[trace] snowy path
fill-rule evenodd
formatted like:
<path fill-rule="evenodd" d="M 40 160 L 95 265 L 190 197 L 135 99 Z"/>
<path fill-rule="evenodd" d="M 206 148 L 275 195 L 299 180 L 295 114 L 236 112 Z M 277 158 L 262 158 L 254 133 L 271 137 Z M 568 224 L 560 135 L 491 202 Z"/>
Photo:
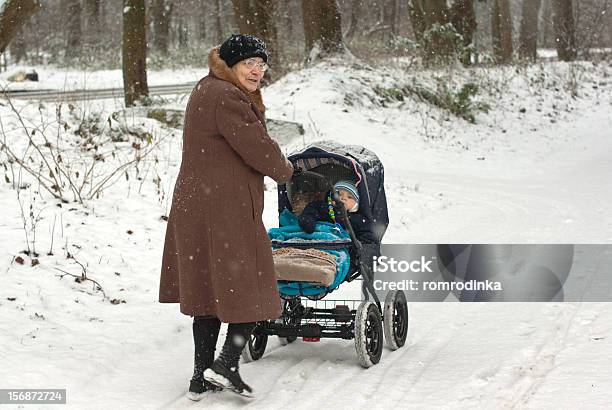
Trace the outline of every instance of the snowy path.
<path fill-rule="evenodd" d="M 426 166 L 427 158 L 415 165 L 409 164 L 387 167 L 388 190 L 391 218 L 397 214 L 402 223 L 392 225 L 386 237 L 387 242 L 428 243 L 434 236 L 439 243 L 612 243 L 612 185 L 609 178 L 612 173 L 612 118 L 609 107 L 603 106 L 560 131 L 558 138 L 567 141 L 541 159 L 534 160 L 531 153 L 513 158 L 502 155 L 492 156 L 471 166 L 465 160 L 449 161 L 444 167 Z M 409 187 L 419 184 L 419 193 Z M 434 164 L 439 159 L 434 156 L 431 160 Z M 516 168 L 511 174 L 507 167 Z M 602 124 L 594 128 L 593 123 Z"/>
<path fill-rule="evenodd" d="M 411 332 L 406 347 L 394 352 L 384 349 L 382 363 L 365 371 L 357 364 L 353 342 L 337 340 L 310 343 L 298 341 L 286 347 L 280 347 L 274 338 L 270 340 L 271 347 L 260 361 L 242 365 L 244 378 L 252 384 L 258 395 L 254 401 L 248 401 L 228 393 L 217 394 L 199 403 L 193 403 L 183 397 L 190 371 L 191 345 L 186 328 L 163 342 L 122 353 L 117 345 L 113 362 L 97 368 L 89 381 L 72 381 L 69 388 L 69 408 L 207 408 L 236 408 L 245 406 L 264 409 L 329 407 L 336 408 L 428 408 L 435 407 L 482 408 L 558 408 L 561 403 L 575 403 L 576 393 L 592 408 L 605 405 L 608 391 L 612 388 L 612 369 L 609 356 L 612 340 L 608 337 L 612 313 L 606 304 L 448 304 L 411 304 Z M 576 360 L 575 354 L 589 351 L 589 361 Z M 157 326 L 159 332 L 164 332 L 164 326 Z M 582 377 L 572 376 L 578 370 Z"/>

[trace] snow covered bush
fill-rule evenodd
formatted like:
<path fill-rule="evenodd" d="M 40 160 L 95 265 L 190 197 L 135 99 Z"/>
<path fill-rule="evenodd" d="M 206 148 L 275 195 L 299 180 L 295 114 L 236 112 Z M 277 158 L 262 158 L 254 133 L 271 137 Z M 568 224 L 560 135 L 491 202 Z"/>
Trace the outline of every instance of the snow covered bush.
<path fill-rule="evenodd" d="M 114 122 L 110 118 L 103 120 L 100 114 L 72 104 L 57 104 L 54 109 L 43 103 L 38 104 L 38 121 L 32 121 L 30 116 L 22 115 L 22 110 L 9 101 L 12 116 L 8 123 L 15 127 L 9 130 L 4 127 L 5 119 L 0 120 L 0 130 L 3 138 L 0 148 L 5 157 L 5 181 L 12 184 L 13 189 L 20 189 L 24 187 L 24 173 L 35 179 L 25 184 L 34 183 L 53 197 L 65 203 L 72 201 L 80 203 L 99 197 L 105 189 L 112 185 L 123 175 L 129 178 L 127 171 L 132 167 L 137 169 L 139 163 L 155 149 L 156 144 L 150 131 L 141 127 L 128 127 L 126 123 Z M 20 133 L 20 139 L 8 139 L 7 134 Z M 23 137 L 27 143 L 23 144 Z"/>
<path fill-rule="evenodd" d="M 416 83 L 411 85 L 407 84 L 400 87 L 384 88 L 376 87 L 375 90 L 382 98 L 383 102 L 399 101 L 403 102 L 406 97 L 415 97 L 424 102 L 430 103 L 472 123 L 476 123 L 475 116 L 478 112 L 488 112 L 490 107 L 486 103 L 474 101 L 473 98 L 478 92 L 479 88 L 477 84 L 473 83 L 466 83 L 457 90 L 453 89 L 443 78 L 437 78 L 436 83 L 436 88 L 432 89 L 424 85 Z"/>

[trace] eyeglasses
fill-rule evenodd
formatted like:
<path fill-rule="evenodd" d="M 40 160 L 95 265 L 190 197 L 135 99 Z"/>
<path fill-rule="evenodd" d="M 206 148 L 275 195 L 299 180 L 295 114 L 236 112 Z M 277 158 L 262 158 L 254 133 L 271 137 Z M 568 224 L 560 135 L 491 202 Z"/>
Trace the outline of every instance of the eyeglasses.
<path fill-rule="evenodd" d="M 243 60 L 244 64 L 251 70 L 256 69 L 262 72 L 264 72 L 269 69 L 269 65 L 268 64 L 264 62 L 260 62 L 255 59 L 252 58 L 250 59 Z"/>

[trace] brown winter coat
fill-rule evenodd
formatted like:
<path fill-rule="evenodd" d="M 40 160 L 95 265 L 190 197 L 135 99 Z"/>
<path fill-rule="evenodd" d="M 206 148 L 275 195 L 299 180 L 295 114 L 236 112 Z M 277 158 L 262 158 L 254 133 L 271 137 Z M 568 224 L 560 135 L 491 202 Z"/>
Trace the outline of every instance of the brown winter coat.
<path fill-rule="evenodd" d="M 198 82 L 187 104 L 183 136 L 183 152 L 180 170 L 176 183 L 167 227 L 161 273 L 159 300 L 163 303 L 180 303 L 181 312 L 187 315 L 213 315 L 228 323 L 242 323 L 277 318 L 281 311 L 271 250 L 271 245 L 262 221 L 264 202 L 264 174 L 282 184 L 292 176 L 293 168 L 284 156 L 276 142 L 268 136 L 265 124 L 264 108 L 259 90 L 250 94 L 239 82 L 233 72 L 219 56 L 218 47 L 208 54 L 210 73 Z"/>

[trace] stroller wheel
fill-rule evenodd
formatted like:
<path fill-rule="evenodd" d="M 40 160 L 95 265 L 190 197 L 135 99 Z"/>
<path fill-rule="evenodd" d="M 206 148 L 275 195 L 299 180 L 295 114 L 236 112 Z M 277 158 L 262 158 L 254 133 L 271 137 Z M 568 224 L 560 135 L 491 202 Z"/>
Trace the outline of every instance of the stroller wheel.
<path fill-rule="evenodd" d="M 265 325 L 265 322 L 259 322 L 253 332 L 248 342 L 245 346 L 243 350 L 241 355 L 245 363 L 246 363 L 258 360 L 262 357 L 265 351 L 267 343 L 268 336 L 257 331 L 259 327 Z"/>
<path fill-rule="evenodd" d="M 355 319 L 355 345 L 358 358 L 361 365 L 366 368 L 370 367 L 379 362 L 382 354 L 383 340 L 383 331 L 381 314 L 376 304 L 369 302 L 362 302 L 357 309 Z"/>
<path fill-rule="evenodd" d="M 396 350 L 404 345 L 407 337 L 409 318 L 407 303 L 405 295 L 403 291 L 392 291 L 387 294 L 385 301 L 384 308 L 383 324 L 386 343 L 391 350 Z"/>

